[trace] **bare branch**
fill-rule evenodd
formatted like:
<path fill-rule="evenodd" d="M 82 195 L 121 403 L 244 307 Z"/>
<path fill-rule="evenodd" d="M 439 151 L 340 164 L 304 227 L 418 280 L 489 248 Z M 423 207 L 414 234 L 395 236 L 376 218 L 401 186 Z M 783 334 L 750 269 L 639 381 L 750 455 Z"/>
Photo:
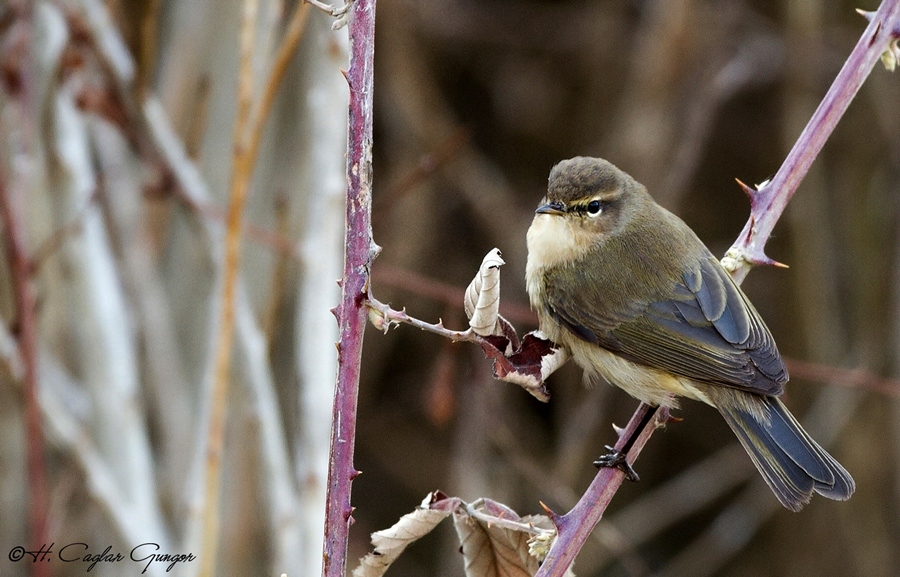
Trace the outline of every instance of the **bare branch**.
<path fill-rule="evenodd" d="M 877 12 L 870 18 L 870 22 L 833 83 L 773 179 L 755 189 L 743 186 L 751 201 L 751 215 L 740 235 L 722 260 L 723 265 L 740 283 L 754 264 L 777 264 L 764 254 L 764 247 L 775 225 L 815 159 L 875 64 L 892 45 L 900 34 L 900 0 L 884 0 Z"/>
<path fill-rule="evenodd" d="M 345 75 L 350 88 L 348 149 L 347 154 L 347 187 L 345 252 L 341 302 L 337 314 L 340 338 L 338 357 L 338 372 L 334 398 L 325 521 L 325 541 L 323 555 L 323 577 L 343 577 L 345 569 L 352 510 L 350 502 L 352 481 L 358 474 L 353 465 L 362 343 L 368 311 L 365 301 L 369 291 L 371 265 L 379 249 L 372 239 L 371 216 L 371 192 L 372 166 L 375 0 L 356 0 L 349 15 L 350 57 L 349 68 Z"/>

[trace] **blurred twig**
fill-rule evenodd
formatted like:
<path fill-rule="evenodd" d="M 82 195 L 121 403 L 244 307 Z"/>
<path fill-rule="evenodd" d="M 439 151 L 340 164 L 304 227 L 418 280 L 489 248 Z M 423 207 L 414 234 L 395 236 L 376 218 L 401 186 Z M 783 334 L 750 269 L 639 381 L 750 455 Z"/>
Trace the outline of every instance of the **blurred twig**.
<path fill-rule="evenodd" d="M 784 48 L 780 40 L 762 32 L 745 40 L 736 50 L 734 55 L 717 69 L 708 83 L 704 84 L 698 94 L 692 95 L 682 128 L 662 185 L 655 194 L 657 201 L 672 208 L 678 206 L 690 184 L 714 129 L 714 121 L 726 103 L 745 89 L 772 81 L 782 66 Z"/>
<path fill-rule="evenodd" d="M 217 547 L 219 535 L 219 498 L 221 478 L 221 461 L 223 448 L 235 320 L 235 304 L 239 267 L 242 221 L 253 164 L 245 134 L 249 125 L 253 93 L 252 61 L 258 4 L 258 0 L 245 0 L 241 21 L 240 44 L 240 69 L 237 111 L 234 130 L 231 189 L 226 228 L 224 266 L 222 286 L 221 315 L 219 321 L 219 338 L 217 346 L 208 430 L 207 454 L 205 464 L 205 502 L 200 576 L 213 577 L 216 571 Z"/>
<path fill-rule="evenodd" d="M 19 350 L 24 368 L 23 376 L 29 494 L 29 545 L 32 551 L 42 550 L 47 541 L 48 490 L 44 457 L 45 445 L 39 401 L 37 330 L 37 319 L 35 314 L 36 298 L 32 275 L 33 268 L 25 245 L 27 232 L 24 228 L 23 209 L 19 204 L 21 197 L 15 199 L 8 185 L 9 181 L 0 162 L 0 219 L 3 225 L 4 241 L 13 290 L 16 312 L 15 332 L 18 336 Z M 33 563 L 33 577 L 41 577 L 49 574 L 48 566 L 41 563 Z"/>
<path fill-rule="evenodd" d="M 193 109 L 186 133 L 185 140 L 185 147 L 189 156 L 196 161 L 199 156 L 203 134 L 206 128 L 209 105 L 211 86 L 210 78 L 206 75 L 200 78 L 196 93 L 193 102 L 194 109 Z"/>
<path fill-rule="evenodd" d="M 880 377 L 867 371 L 859 369 L 846 369 L 839 367 L 789 358 L 785 358 L 785 363 L 792 377 L 805 379 L 820 382 L 831 382 L 843 386 L 867 390 L 894 397 L 900 397 L 900 380 Z"/>
<path fill-rule="evenodd" d="M 141 101 L 146 95 L 155 70 L 157 55 L 159 19 L 161 0 L 148 0 L 142 13 L 139 24 L 140 28 L 140 52 L 138 56 L 139 62 L 137 84 L 137 91 L 138 97 Z"/>
<path fill-rule="evenodd" d="M 250 222 L 242 222 L 243 232 L 249 239 L 262 245 L 280 254 L 288 256 L 302 263 L 303 258 L 292 239 L 279 230 L 274 231 Z M 185 189 L 183 183 L 179 183 L 175 188 L 174 193 L 179 201 L 187 208 L 202 218 L 215 221 L 223 224 L 227 217 L 227 212 L 212 202 L 203 202 Z"/>
<path fill-rule="evenodd" d="M 276 199 L 274 209 L 275 213 L 276 229 L 272 234 L 286 243 L 290 251 L 281 251 L 275 262 L 271 285 L 271 293 L 263 316 L 262 331 L 266 337 L 267 345 L 271 356 L 272 343 L 279 320 L 279 315 L 285 295 L 287 284 L 289 259 L 296 253 L 294 246 L 288 239 L 288 221 L 287 198 L 283 195 L 279 195 Z"/>
<path fill-rule="evenodd" d="M 100 189 L 98 188 L 93 194 L 89 200 L 71 221 L 57 229 L 50 237 L 46 239 L 37 247 L 31 260 L 31 269 L 33 273 L 39 272 L 46 260 L 56 252 L 67 239 L 77 233 L 81 228 L 85 217 L 92 204 L 96 201 Z"/>
<path fill-rule="evenodd" d="M 261 96 L 253 111 L 252 120 L 248 119 L 250 132 L 247 136 L 247 153 L 248 161 L 251 167 L 255 164 L 262 135 L 274 101 L 289 64 L 304 34 L 309 13 L 309 4 L 302 3 L 297 5 L 280 46 L 274 63 Z"/>
<path fill-rule="evenodd" d="M 396 184 L 389 188 L 373 209 L 373 220 L 378 221 L 393 209 L 397 202 L 412 191 L 419 184 L 458 154 L 469 139 L 469 130 L 464 127 L 460 127 L 433 150 L 421 156 L 416 166 L 403 177 Z"/>
<path fill-rule="evenodd" d="M 253 99 L 253 64 L 254 38 L 259 0 L 245 0 L 241 26 L 241 54 L 237 112 L 233 137 L 233 159 L 231 189 L 231 198 L 226 219 L 225 266 L 223 282 L 222 311 L 210 421 L 206 480 L 207 504 L 204 526 L 204 566 L 200 574 L 211 576 L 215 573 L 215 553 L 218 534 L 218 498 L 225 415 L 234 330 L 236 288 L 238 275 L 243 214 L 263 132 L 274 100 L 291 59 L 303 35 L 309 10 L 308 5 L 298 5 L 293 15 L 262 93 L 254 107 Z"/>

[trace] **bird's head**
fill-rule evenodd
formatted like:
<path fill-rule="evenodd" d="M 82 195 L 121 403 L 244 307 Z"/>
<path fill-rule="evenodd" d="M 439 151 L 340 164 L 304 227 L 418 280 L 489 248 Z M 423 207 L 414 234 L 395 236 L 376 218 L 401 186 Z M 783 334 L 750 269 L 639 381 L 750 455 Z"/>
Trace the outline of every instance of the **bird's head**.
<path fill-rule="evenodd" d="M 649 198 L 645 190 L 627 174 L 606 160 L 587 157 L 577 157 L 559 162 L 550 172 L 548 192 L 537 209 L 528 237 L 530 259 L 534 259 L 533 265 L 548 266 L 575 261 L 587 251 L 601 244 L 603 240 L 621 231 Z"/>

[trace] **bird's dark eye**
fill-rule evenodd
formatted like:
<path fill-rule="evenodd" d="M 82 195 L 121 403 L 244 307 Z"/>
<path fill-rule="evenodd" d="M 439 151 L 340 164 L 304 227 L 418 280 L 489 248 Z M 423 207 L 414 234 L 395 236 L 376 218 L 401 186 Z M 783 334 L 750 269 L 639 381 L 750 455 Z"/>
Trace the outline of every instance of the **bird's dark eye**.
<path fill-rule="evenodd" d="M 587 214 L 594 216 L 598 215 L 601 211 L 601 202 L 598 200 L 592 200 L 587 206 Z"/>

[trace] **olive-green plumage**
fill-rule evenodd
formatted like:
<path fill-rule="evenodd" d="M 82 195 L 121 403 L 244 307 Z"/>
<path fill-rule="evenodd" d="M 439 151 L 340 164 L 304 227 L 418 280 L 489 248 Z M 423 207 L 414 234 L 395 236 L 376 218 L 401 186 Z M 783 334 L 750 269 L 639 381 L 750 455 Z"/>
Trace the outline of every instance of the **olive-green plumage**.
<path fill-rule="evenodd" d="M 641 400 L 656 405 L 676 406 L 676 395 L 699 400 L 718 408 L 783 506 L 796 511 L 809 501 L 814 491 L 832 499 L 845 500 L 855 491 L 851 476 L 801 428 L 779 399 L 788 376 L 772 336 L 752 304 L 702 242 L 684 222 L 655 203 L 643 186 L 605 160 L 580 157 L 557 163 L 550 175 L 548 192 L 528 232 L 527 286 L 532 304 L 539 316 L 541 331 L 558 344 L 565 346 L 590 377 L 602 377 Z"/>

